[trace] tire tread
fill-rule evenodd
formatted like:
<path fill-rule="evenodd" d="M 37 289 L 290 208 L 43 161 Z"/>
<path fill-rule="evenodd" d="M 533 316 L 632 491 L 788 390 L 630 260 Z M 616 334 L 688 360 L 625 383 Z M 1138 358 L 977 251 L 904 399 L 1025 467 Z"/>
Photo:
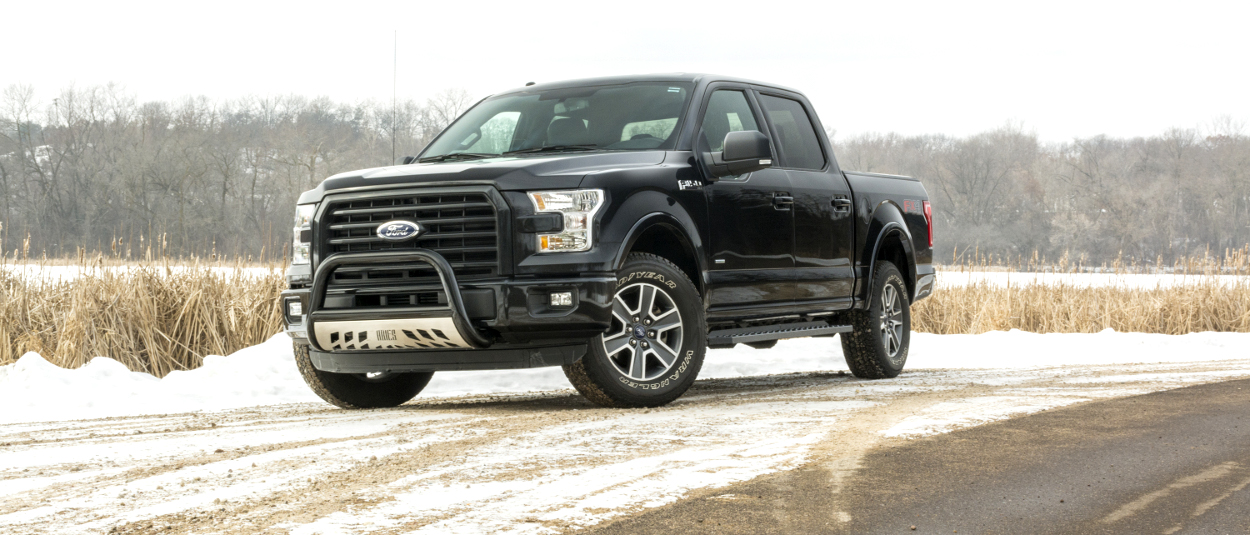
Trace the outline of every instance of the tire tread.
<path fill-rule="evenodd" d="M 294 350 L 296 363 L 302 377 L 315 394 L 328 403 L 344 409 L 356 409 L 385 408 L 399 406 L 415 397 L 432 379 L 433 372 L 401 374 L 388 383 L 366 383 L 344 374 L 338 374 L 317 370 L 311 362 L 308 345 L 294 344 Z"/>
<path fill-rule="evenodd" d="M 879 319 L 874 317 L 872 309 L 879 298 L 880 289 L 891 275 L 897 275 L 901 279 L 901 274 L 892 262 L 880 261 L 874 273 L 874 285 L 870 290 L 870 305 L 868 309 L 851 311 L 850 315 L 851 323 L 854 330 L 850 333 L 844 333 L 840 335 L 845 361 L 852 374 L 857 378 L 870 379 L 881 379 L 897 377 L 902 370 L 893 370 L 882 365 L 881 361 L 885 356 L 877 335 Z M 909 306 L 905 290 L 900 296 L 904 302 L 904 308 Z M 905 353 L 909 350 L 909 343 L 899 350 Z"/>

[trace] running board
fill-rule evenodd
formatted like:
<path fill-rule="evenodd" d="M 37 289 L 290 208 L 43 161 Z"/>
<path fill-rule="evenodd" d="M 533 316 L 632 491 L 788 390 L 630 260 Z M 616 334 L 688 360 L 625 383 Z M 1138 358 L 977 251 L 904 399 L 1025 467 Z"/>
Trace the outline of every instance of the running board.
<path fill-rule="evenodd" d="M 832 325 L 824 321 L 807 322 L 769 325 L 754 327 L 715 330 L 709 333 L 708 346 L 714 348 L 727 348 L 739 343 L 748 343 L 836 334 L 851 332 L 854 328 L 849 325 Z"/>

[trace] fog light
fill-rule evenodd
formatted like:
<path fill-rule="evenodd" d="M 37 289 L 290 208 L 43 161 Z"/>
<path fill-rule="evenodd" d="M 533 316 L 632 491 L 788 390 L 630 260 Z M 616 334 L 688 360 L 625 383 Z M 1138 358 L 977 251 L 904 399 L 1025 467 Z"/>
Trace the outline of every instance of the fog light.
<path fill-rule="evenodd" d="M 558 292 L 550 294 L 550 305 L 554 307 L 571 307 L 573 304 L 573 297 L 572 292 Z"/>
<path fill-rule="evenodd" d="M 288 301 L 287 305 L 288 311 L 288 315 L 293 317 L 297 317 L 302 315 L 302 303 L 297 299 Z"/>

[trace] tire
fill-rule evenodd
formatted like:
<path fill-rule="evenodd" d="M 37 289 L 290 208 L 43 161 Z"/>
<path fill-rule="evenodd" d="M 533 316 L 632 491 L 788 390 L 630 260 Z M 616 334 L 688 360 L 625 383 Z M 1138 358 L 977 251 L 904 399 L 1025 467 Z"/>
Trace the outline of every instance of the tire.
<path fill-rule="evenodd" d="M 396 407 L 412 399 L 424 389 L 433 376 L 433 372 L 383 374 L 379 377 L 370 377 L 365 374 L 352 374 L 334 373 L 318 370 L 312 365 L 307 345 L 295 344 L 294 350 L 297 366 L 305 381 L 317 395 L 330 404 L 346 409 L 363 409 Z"/>
<path fill-rule="evenodd" d="M 702 300 L 695 286 L 683 272 L 668 260 L 652 254 L 632 253 L 617 275 L 617 286 L 613 302 L 613 324 L 607 332 L 591 340 L 587 354 L 574 364 L 563 367 L 566 377 L 585 398 L 600 406 L 616 408 L 654 407 L 668 404 L 682 395 L 694 382 L 701 368 L 706 350 L 706 326 Z M 650 296 L 652 305 L 650 312 L 643 315 L 643 302 Z"/>
<path fill-rule="evenodd" d="M 890 262 L 883 261 L 878 263 L 873 281 L 868 309 L 854 311 L 851 315 L 853 332 L 840 335 L 846 363 L 855 377 L 869 379 L 895 378 L 900 374 L 907 360 L 910 338 L 910 309 L 906 283 L 898 269 Z"/>

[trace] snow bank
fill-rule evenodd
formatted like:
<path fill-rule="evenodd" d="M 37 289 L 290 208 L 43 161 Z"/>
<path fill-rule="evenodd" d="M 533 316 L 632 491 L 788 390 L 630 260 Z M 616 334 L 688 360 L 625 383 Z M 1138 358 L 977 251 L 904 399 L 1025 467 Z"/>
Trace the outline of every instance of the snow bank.
<path fill-rule="evenodd" d="M 97 358 L 78 370 L 58 368 L 32 352 L 15 363 L 0 367 L 0 424 L 12 423 L 219 410 L 270 405 L 320 401 L 306 386 L 296 370 L 289 340 L 281 333 L 264 343 L 230 355 L 208 357 L 200 369 L 173 373 L 163 379 L 130 371 L 112 359 Z M 907 369 L 1013 369 L 1060 366 L 1201 362 L 1250 358 L 1250 333 L 1196 333 L 1178 336 L 1107 331 L 1094 334 L 1038 334 L 1012 330 L 975 335 L 914 334 Z M 743 345 L 733 349 L 709 351 L 700 378 L 729 378 L 772 374 L 846 370 L 837 338 L 784 340 L 771 350 L 756 350 Z M 560 368 L 546 369 L 437 373 L 422 398 L 471 394 L 510 393 L 570 388 Z"/>
<path fill-rule="evenodd" d="M 69 370 L 53 365 L 35 353 L 27 353 L 15 363 L 0 367 L 0 423 L 79 419 L 216 410 L 276 404 L 320 401 L 303 382 L 296 369 L 289 339 L 282 333 L 262 344 L 244 349 L 229 356 L 207 356 L 202 367 L 189 371 L 174 371 L 161 380 L 147 373 L 133 372 L 115 360 L 98 357 L 79 369 Z"/>

